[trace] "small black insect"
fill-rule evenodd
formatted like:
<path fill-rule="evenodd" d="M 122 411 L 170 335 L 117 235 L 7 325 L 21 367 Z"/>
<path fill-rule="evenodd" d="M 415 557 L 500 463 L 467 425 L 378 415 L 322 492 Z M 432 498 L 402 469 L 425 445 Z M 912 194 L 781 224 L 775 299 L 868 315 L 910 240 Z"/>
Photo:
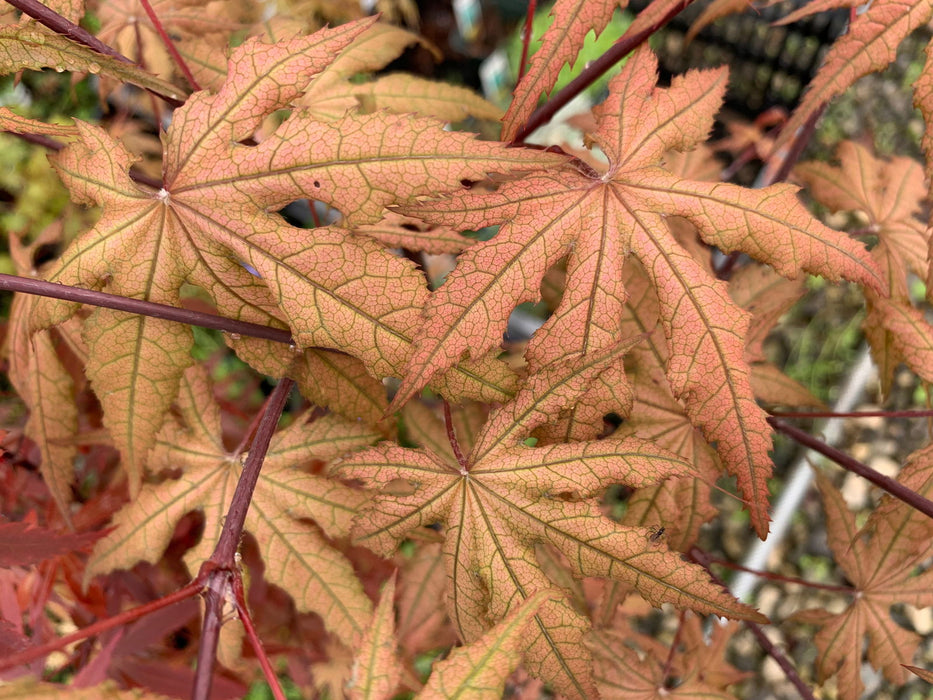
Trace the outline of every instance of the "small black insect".
<path fill-rule="evenodd" d="M 652 543 L 659 543 L 664 534 L 666 527 L 662 526 L 660 527 L 652 526 L 649 530 L 650 533 L 649 540 Z"/>

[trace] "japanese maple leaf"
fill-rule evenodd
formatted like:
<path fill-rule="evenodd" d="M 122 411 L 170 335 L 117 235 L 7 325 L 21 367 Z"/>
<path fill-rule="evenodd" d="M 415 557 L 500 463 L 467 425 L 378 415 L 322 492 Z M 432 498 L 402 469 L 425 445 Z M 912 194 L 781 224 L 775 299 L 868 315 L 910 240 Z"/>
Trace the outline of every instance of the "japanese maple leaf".
<path fill-rule="evenodd" d="M 664 218 L 676 215 L 690 221 L 705 242 L 726 251 L 740 250 L 769 264 L 791 279 L 804 270 L 835 280 L 851 279 L 881 290 L 874 264 L 863 247 L 814 220 L 797 201 L 794 187 L 782 184 L 756 190 L 679 178 L 659 167 L 665 149 L 687 150 L 706 137 L 725 90 L 727 70 L 693 71 L 674 80 L 669 89 L 655 87 L 657 60 L 648 48 L 641 48 L 610 83 L 610 97 L 594 111 L 599 124 L 592 138 L 610 160 L 606 172 L 570 168 L 532 173 L 493 192 L 460 193 L 448 199 L 402 209 L 428 221 L 466 229 L 502 223 L 498 236 L 461 254 L 457 268 L 425 307 L 425 331 L 418 339 L 405 379 L 391 408 L 400 405 L 434 375 L 481 351 L 504 331 L 509 313 L 520 302 L 537 300 L 543 274 L 567 254 L 567 288 L 560 305 L 529 346 L 530 359 L 545 357 L 547 361 L 604 347 L 616 339 L 625 293 L 621 266 L 631 254 L 640 260 L 659 298 L 659 320 L 668 343 L 667 376 L 676 396 L 683 400 L 690 419 L 717 448 L 726 469 L 736 477 L 749 506 L 755 530 L 762 536 L 767 532 L 767 478 L 770 472 L 770 431 L 752 393 L 743 353 L 749 317 L 730 300 L 723 283 L 712 277 L 675 239 Z"/>
<path fill-rule="evenodd" d="M 379 436 L 360 424 L 331 415 L 307 423 L 300 418 L 272 438 L 245 522 L 245 529 L 255 537 L 265 564 L 265 579 L 291 594 L 299 610 L 318 612 L 328 629 L 349 645 L 361 634 L 372 607 L 350 563 L 328 540 L 347 536 L 353 515 L 365 496 L 333 480 L 299 469 L 312 460 L 328 460 L 370 443 Z M 204 531 L 199 543 L 185 554 L 184 561 L 193 573 L 210 557 L 219 537 L 242 467 L 241 456 L 232 454 L 221 444 L 221 416 L 203 367 L 195 365 L 186 372 L 177 402 L 178 418 L 170 420 L 160 432 L 149 461 L 152 470 L 183 470 L 180 478 L 142 487 L 139 497 L 113 515 L 115 530 L 96 544 L 86 570 L 86 578 L 118 568 L 129 568 L 141 561 L 158 562 L 171 539 L 178 521 L 187 513 L 200 510 L 204 518 Z"/>
<path fill-rule="evenodd" d="M 251 10 L 255 11 L 251 4 L 233 0 L 215 0 L 195 3 L 175 0 L 153 0 L 150 6 L 165 30 L 171 34 L 177 50 L 179 45 L 202 44 L 216 52 L 222 54 L 233 33 L 241 29 Z M 145 67 L 151 72 L 167 80 L 175 79 L 178 68 L 143 7 L 137 0 L 108 0 L 99 4 L 98 15 L 101 25 L 97 35 L 100 40 Z M 186 53 L 190 53 L 190 46 L 186 46 Z"/>
<path fill-rule="evenodd" d="M 491 625 L 533 594 L 552 585 L 534 553 L 537 545 L 548 544 L 565 556 L 575 577 L 595 576 L 627 581 L 655 606 L 664 602 L 733 617 L 759 617 L 710 583 L 703 569 L 685 562 L 661 544 L 650 542 L 647 528 L 623 527 L 602 514 L 598 497 L 610 482 L 640 487 L 676 474 L 690 473 L 690 465 L 664 450 L 637 438 L 615 439 L 533 447 L 523 444 L 527 435 L 571 406 L 597 375 L 618 360 L 619 348 L 551 365 L 532 376 L 514 399 L 491 414 L 462 464 L 428 450 L 382 445 L 350 457 L 336 466 L 335 474 L 361 480 L 370 488 L 379 489 L 354 523 L 353 538 L 382 555 L 390 554 L 414 529 L 439 524 L 443 527 L 448 609 L 464 640 L 476 640 Z M 595 697 L 588 655 L 581 643 L 589 623 L 568 601 L 547 603 L 536 617 L 526 659 L 529 669 L 571 697 Z"/>
<path fill-rule="evenodd" d="M 933 15 L 933 3 L 928 0 L 874 0 L 864 11 L 854 15 L 846 33 L 835 41 L 827 53 L 819 70 L 810 83 L 800 103 L 779 136 L 777 145 L 785 144 L 822 104 L 841 94 L 861 77 L 882 70 L 895 60 L 898 47 L 907 36 L 930 20 Z M 852 7 L 863 4 L 853 0 L 815 0 L 783 19 L 783 23 L 795 22 L 807 15 L 839 7 Z M 918 82 L 915 95 L 929 125 L 933 101 L 929 88 L 932 84 L 929 77 L 922 83 Z M 929 74 L 929 61 L 923 72 Z M 929 144 L 929 129 L 926 138 Z"/>
<path fill-rule="evenodd" d="M 49 329 L 30 334 L 29 329 L 37 296 L 18 294 L 13 298 L 3 351 L 9 362 L 7 376 L 28 408 L 30 415 L 23 432 L 38 445 L 41 457 L 40 470 L 47 486 L 66 522 L 70 524 L 74 462 L 78 452 L 76 436 L 78 432 L 79 412 L 75 403 L 76 381 L 60 358 L 61 346 L 68 346 L 81 362 L 86 361 L 86 351 L 80 338 L 80 324 L 75 318 L 55 329 Z M 18 235 L 11 234 L 9 239 L 10 255 L 20 276 L 37 275 L 35 256 L 45 246 L 62 244 L 62 225 L 54 222 L 25 246 Z"/>
<path fill-rule="evenodd" d="M 232 54 L 226 82 L 216 95 L 198 92 L 176 111 L 163 139 L 163 184 L 157 191 L 136 184 L 129 178 L 130 153 L 97 127 L 80 123 L 80 140 L 57 155 L 55 164 L 76 201 L 102 205 L 99 223 L 77 239 L 48 274 L 49 280 L 177 306 L 180 286 L 189 282 L 207 291 L 226 314 L 251 320 L 258 303 L 276 308 L 289 325 L 298 348 L 316 345 L 354 354 L 377 379 L 402 373 L 427 292 L 421 275 L 410 262 L 393 256 L 373 241 L 334 227 L 311 231 L 289 227 L 275 211 L 291 201 L 311 196 L 341 211 L 348 226 L 378 221 L 386 205 L 461 186 L 459 182 L 524 164 L 554 162 L 555 156 L 476 141 L 470 135 L 444 132 L 440 122 L 386 114 L 348 114 L 328 124 L 296 111 L 258 145 L 246 145 L 267 115 L 292 103 L 334 56 L 372 23 L 364 20 L 272 45 L 249 39 Z M 99 309 L 84 324 L 91 357 L 87 372 L 104 408 L 106 424 L 125 460 L 134 494 L 140 485 L 143 459 L 177 390 L 178 379 L 190 360 L 191 331 L 171 322 Z M 36 325 L 53 325 L 75 312 L 76 306 L 40 301 Z M 479 366 L 460 377 L 492 401 L 503 397 Z"/>
<path fill-rule="evenodd" d="M 525 642 L 524 632 L 530 624 L 534 615 L 548 598 L 557 596 L 556 591 L 543 590 L 534 595 L 482 637 L 471 644 L 453 650 L 447 658 L 434 664 L 425 687 L 414 698 L 419 699 L 470 697 L 480 700 L 498 700 L 503 697 L 504 687 L 508 676 L 519 663 Z M 400 661 L 395 652 L 399 642 L 395 634 L 393 598 L 395 591 L 395 581 L 392 577 L 384 588 L 372 622 L 363 637 L 353 667 L 353 674 L 347 685 L 348 697 L 352 700 L 393 698 L 400 679 Z"/>
<path fill-rule="evenodd" d="M 868 224 L 862 231 L 878 240 L 870 253 L 883 273 L 889 300 L 867 291 L 868 313 L 864 326 L 881 377 L 884 394 L 888 394 L 896 367 L 905 361 L 916 371 L 929 377 L 933 360 L 933 330 L 913 308 L 908 291 L 908 273 L 923 277 L 928 271 L 927 253 L 931 238 L 927 226 L 918 219 L 927 188 L 921 164 L 904 157 L 885 159 L 877 157 L 860 145 L 846 141 L 837 150 L 839 167 L 817 162 L 802 163 L 795 168 L 794 174 L 806 183 L 814 198 L 834 211 L 858 211 L 868 218 Z"/>
<path fill-rule="evenodd" d="M 541 45 L 530 59 L 528 69 L 515 88 L 513 99 L 503 120 L 502 140 L 507 141 L 513 140 L 534 110 L 540 97 L 552 89 L 564 65 L 573 63 L 583 46 L 584 39 L 590 31 L 600 34 L 610 21 L 615 10 L 628 6 L 627 0 L 557 0 L 551 10 L 553 21 L 541 38 Z"/>
<path fill-rule="evenodd" d="M 918 218 L 927 189 L 922 168 L 919 163 L 907 157 L 880 158 L 864 147 L 851 141 L 844 141 L 837 149 L 838 166 L 817 162 L 800 163 L 794 170 L 794 175 L 805 183 L 813 197 L 833 211 L 860 211 L 868 220 L 862 234 L 877 236 L 878 241 L 870 253 L 882 271 L 886 292 L 890 297 L 899 299 L 908 298 L 908 272 L 923 276 L 927 270 L 926 250 L 931 236 Z"/>
<path fill-rule="evenodd" d="M 677 675 L 681 677 L 680 682 L 672 686 L 666 672 L 665 660 L 668 656 L 658 654 L 658 650 L 650 650 L 643 654 L 630 647 L 631 639 L 615 630 L 608 629 L 595 632 L 588 638 L 587 643 L 594 655 L 594 673 L 602 697 L 624 700 L 662 700 L 668 698 L 680 700 L 732 700 L 735 696 L 724 689 L 706 681 L 701 673 L 702 668 L 677 669 Z M 695 640 L 689 652 L 697 653 Z M 724 664 L 720 657 L 717 661 Z"/>
<path fill-rule="evenodd" d="M 794 615 L 794 619 L 819 626 L 814 641 L 820 653 L 817 669 L 821 683 L 834 674 L 838 676 L 839 697 L 845 700 L 854 700 L 862 695 L 861 667 L 866 636 L 870 638 L 867 654 L 869 662 L 895 684 L 905 684 L 908 677 L 904 665 L 909 664 L 921 641 L 919 635 L 897 624 L 891 615 L 890 606 L 908 604 L 921 609 L 933 605 L 933 569 L 917 574 L 918 566 L 930 555 L 933 526 L 927 516 L 900 502 L 887 501 L 873 513 L 861 531 L 856 527 L 854 514 L 850 512 L 841 494 L 821 475 L 817 475 L 826 513 L 829 544 L 839 565 L 854 588 L 852 600 L 841 613 L 833 613 L 823 609 L 803 611 Z M 931 449 L 915 454 L 898 479 L 928 497 L 933 489 L 933 482 L 930 478 Z"/>
<path fill-rule="evenodd" d="M 666 697 L 665 689 L 673 692 L 674 697 L 708 697 L 702 693 L 704 688 L 715 697 L 729 686 L 740 682 L 754 674 L 740 671 L 727 661 L 731 639 L 742 626 L 736 622 L 712 625 L 712 629 L 706 629 L 706 618 L 689 613 L 681 614 L 673 648 L 653 634 L 645 634 L 639 616 L 622 608 L 617 610 L 611 630 L 596 630 L 588 639 L 589 646 L 593 649 L 598 671 L 602 671 L 604 692 L 615 685 L 611 681 L 626 683 L 625 676 L 630 674 L 626 666 L 637 658 L 644 658 L 644 665 L 629 681 L 634 692 L 632 697 L 652 696 Z M 618 642 L 623 642 L 626 649 L 622 651 Z M 627 654 L 634 651 L 635 657 Z"/>
<path fill-rule="evenodd" d="M 81 533 L 62 533 L 46 528 L 38 526 L 32 521 L 0 523 L 0 567 L 27 567 L 40 562 L 78 550 L 86 549 L 100 537 L 100 533 L 91 532 Z M 31 512 L 34 521 L 35 512 Z"/>

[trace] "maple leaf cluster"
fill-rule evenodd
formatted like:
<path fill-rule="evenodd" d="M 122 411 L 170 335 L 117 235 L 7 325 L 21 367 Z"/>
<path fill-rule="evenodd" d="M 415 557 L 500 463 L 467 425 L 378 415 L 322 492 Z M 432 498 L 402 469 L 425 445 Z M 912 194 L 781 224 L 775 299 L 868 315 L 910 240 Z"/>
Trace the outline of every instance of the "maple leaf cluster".
<path fill-rule="evenodd" d="M 727 89 L 729 69 L 692 70 L 660 87 L 656 56 L 645 44 L 631 54 L 585 122 L 582 147 L 532 148 L 524 143 L 537 109 L 590 30 L 602 31 L 621 2 L 561 0 L 506 113 L 464 88 L 399 73 L 375 75 L 412 45 L 437 54 L 426 38 L 362 14 L 358 3 L 296 3 L 270 19 L 245 0 L 135 2 L 100 0 L 96 38 L 71 25 L 86 9 L 81 2 L 51 4 L 53 23 L 6 15 L 0 28 L 0 69 L 9 72 L 50 67 L 99 77 L 100 94 L 160 124 L 158 143 L 116 123 L 53 125 L 0 108 L 0 128 L 59 145 L 49 159 L 74 202 L 98 211 L 74 236 L 59 224 L 33 236 L 11 235 L 11 256 L 20 275 L 166 307 L 196 307 L 265 333 L 227 332 L 223 342 L 254 372 L 298 385 L 302 405 L 266 447 L 240 523 L 249 535 L 230 577 L 257 576 L 247 596 L 265 634 L 280 630 L 291 673 L 322 693 L 389 698 L 401 687 L 427 697 L 499 697 L 517 665 L 565 697 L 655 697 L 675 683 L 681 696 L 723 697 L 746 676 L 725 662 L 726 627 L 704 640 L 699 614 L 766 624 L 766 616 L 732 597 L 690 553 L 717 512 L 712 493 L 720 476 L 733 476 L 756 535 L 768 535 L 771 428 L 762 404 L 821 405 L 768 359 L 764 340 L 804 292 L 804 274 L 859 284 L 869 307 L 864 327 L 886 391 L 899 362 L 933 382 L 933 328 L 911 299 L 909 274 L 931 282 L 929 229 L 918 219 L 927 187 L 922 166 L 902 157 L 885 161 L 849 141 L 838 148 L 839 166 L 804 162 L 793 173 L 815 199 L 834 211 L 860 212 L 874 247 L 819 222 L 786 182 L 752 189 L 722 181 L 707 141 Z M 184 576 L 209 574 L 249 468 L 249 430 L 231 428 L 233 408 L 196 357 L 194 331 L 170 318 L 44 297 L 16 296 L 7 332 L 10 381 L 30 412 L 23 433 L 35 447 L 47 491 L 70 535 L 16 523 L 0 527 L 4 563 L 68 559 L 71 594 L 90 610 L 97 581 L 117 570 L 158 570 L 181 540 L 173 567 Z M 885 500 L 861 530 L 828 479 L 820 478 L 831 548 L 855 595 L 845 613 L 800 612 L 795 621 L 816 626 L 820 680 L 836 675 L 843 698 L 859 695 L 863 638 L 870 638 L 868 660 L 899 684 L 920 642 L 890 618 L 892 604 L 929 605 L 930 521 L 904 504 Z M 927 4 L 902 11 L 884 0 L 854 20 L 785 127 L 767 146 L 781 148 L 822 103 L 889 58 L 886 47 L 930 16 Z M 90 454 L 109 467 L 102 492 L 120 500 L 112 519 L 75 496 L 76 464 Z M 549 316 L 519 352 L 501 341 L 516 307 L 545 299 Z M 217 656 L 245 682 L 256 673 L 242 649 L 253 623 L 225 627 Z M 666 604 L 680 610 L 679 636 L 669 645 L 638 631 L 637 619 Z M 658 0 L 638 17 L 624 38 L 646 36 L 682 3 Z M 901 480 L 918 494 L 929 492 L 929 450 L 915 454 Z M 464 644 L 421 680 L 414 670 L 418 655 L 459 642 Z M 499 141 L 448 128 L 451 122 L 496 120 L 503 116 Z M 753 260 L 729 277 L 713 268 L 713 251 Z M 109 641 L 107 655 L 81 682 L 129 664 Z M 314 225 L 294 226 L 281 210 L 309 201 Z M 611 485 L 624 489 L 626 512 L 611 518 L 603 498 Z M 930 70 L 915 88 L 919 107 L 931 118 Z M 415 24 L 412 2 L 383 3 Z M 30 645 L 21 621 L 10 630 L 19 646 Z M 124 89 L 128 83 L 149 92 L 149 105 Z M 447 261 L 442 274 L 432 272 L 427 255 Z M 62 249 L 48 265 L 39 254 L 51 245 Z M 0 597 L 29 585 L 12 577 Z M 491 239 L 463 235 L 495 226 Z M 839 5 L 826 0 L 803 13 Z"/>

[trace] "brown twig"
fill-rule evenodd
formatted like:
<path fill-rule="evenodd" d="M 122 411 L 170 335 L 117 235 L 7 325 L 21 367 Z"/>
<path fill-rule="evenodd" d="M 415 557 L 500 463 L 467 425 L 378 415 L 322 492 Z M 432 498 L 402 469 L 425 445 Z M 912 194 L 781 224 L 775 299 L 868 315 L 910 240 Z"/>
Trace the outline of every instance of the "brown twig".
<path fill-rule="evenodd" d="M 815 700 L 812 690 L 806 684 L 799 675 L 794 667 L 781 650 L 769 640 L 759 624 L 749 621 L 743 621 L 744 625 L 750 630 L 766 653 L 776 662 L 804 700 Z M 710 561 L 706 553 L 696 547 L 691 547 L 688 557 L 705 568 L 712 581 L 727 589 L 726 583 L 710 570 L 709 565 Z"/>
<path fill-rule="evenodd" d="M 808 433 L 779 419 L 768 416 L 767 421 L 775 430 L 789 436 L 797 442 L 821 454 L 845 469 L 862 477 L 891 495 L 933 519 L 933 502 L 896 481 L 872 469 L 866 465 L 841 451 L 824 443 Z"/>
<path fill-rule="evenodd" d="M 519 83 L 526 72 L 529 49 L 533 30 L 533 23 L 536 10 L 536 0 L 530 0 L 528 4 L 526 19 L 522 41 L 522 51 L 518 73 L 517 80 Z"/>
<path fill-rule="evenodd" d="M 122 296 L 34 279 L 5 274 L 0 274 L 0 290 L 12 291 L 49 297 L 85 304 L 89 304 L 212 329 L 289 344 L 294 344 L 290 331 L 227 318 L 220 316 Z"/>
<path fill-rule="evenodd" d="M 271 690 L 275 700 L 287 700 L 274 669 L 267 655 L 253 623 L 248 607 L 241 575 L 234 575 L 232 582 L 233 590 L 236 602 L 238 614 L 241 621 Z"/>
<path fill-rule="evenodd" d="M 269 445 L 294 384 L 292 380 L 285 378 L 280 381 L 271 394 L 265 406 L 249 453 L 240 476 L 223 524 L 220 536 L 211 557 L 202 565 L 199 578 L 206 577 L 205 598 L 205 610 L 197 666 L 192 693 L 193 700 L 207 700 L 210 695 L 220 629 L 223 621 L 223 605 L 230 595 L 235 598 L 235 580 L 240 574 L 236 561 L 236 554 L 243 532 L 245 520 Z"/>
<path fill-rule="evenodd" d="M 152 7 L 149 0 L 140 0 L 141 4 L 159 36 L 162 42 L 193 90 L 198 91 L 202 89 L 195 78 L 183 57 L 181 56 Z"/>
<path fill-rule="evenodd" d="M 194 596 L 199 592 L 200 582 L 195 580 L 175 592 L 164 597 L 99 621 L 70 634 L 40 645 L 0 658 L 0 671 L 29 663 L 52 652 L 60 650 L 74 643 L 105 632 L 134 621 L 146 615 Z"/>
<path fill-rule="evenodd" d="M 711 557 L 707 557 L 707 564 L 721 566 L 732 570 L 751 573 L 760 578 L 785 583 L 803 586 L 808 588 L 828 591 L 851 595 L 855 595 L 857 591 L 850 587 L 841 585 L 829 584 L 823 584 L 809 581 L 795 577 L 786 576 L 766 571 L 762 571 L 746 567 L 733 562 Z"/>

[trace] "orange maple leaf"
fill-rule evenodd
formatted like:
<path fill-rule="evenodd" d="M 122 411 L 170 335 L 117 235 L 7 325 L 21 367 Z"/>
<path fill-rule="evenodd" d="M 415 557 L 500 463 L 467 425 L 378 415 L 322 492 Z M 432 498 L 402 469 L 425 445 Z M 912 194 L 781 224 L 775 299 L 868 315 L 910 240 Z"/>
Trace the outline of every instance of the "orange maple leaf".
<path fill-rule="evenodd" d="M 528 70 L 516 86 L 513 99 L 503 119 L 502 141 L 513 140 L 534 110 L 540 97 L 550 91 L 555 83 L 562 68 L 573 63 L 582 47 L 586 35 L 593 30 L 597 35 L 606 27 L 616 9 L 624 8 L 628 4 L 627 0 L 557 0 L 551 10 L 553 21 L 541 38 L 541 46 L 530 59 Z"/>
<path fill-rule="evenodd" d="M 353 539 L 386 556 L 416 528 L 443 525 L 448 607 L 454 623 L 467 641 L 478 639 L 491 623 L 510 612 L 531 595 L 552 585 L 536 554 L 536 546 L 547 543 L 565 556 L 575 576 L 605 577 L 628 582 L 655 606 L 665 602 L 731 617 L 760 619 L 759 615 L 715 587 L 701 568 L 685 562 L 662 543 L 650 542 L 647 528 L 621 526 L 604 515 L 597 498 L 610 482 L 641 487 L 673 475 L 692 472 L 691 466 L 671 453 L 638 438 L 610 439 L 530 448 L 523 443 L 530 433 L 574 404 L 597 375 L 618 360 L 619 346 L 600 354 L 553 364 L 532 376 L 514 399 L 491 414 L 462 465 L 428 450 L 381 445 L 337 463 L 334 473 L 347 478 L 362 479 L 367 487 L 380 489 L 355 520 Z M 567 600 L 547 604 L 536 617 L 535 631 L 529 635 L 528 667 L 571 697 L 594 697 L 590 663 L 581 641 L 590 624 Z"/>
<path fill-rule="evenodd" d="M 881 159 L 854 142 L 845 141 L 838 148 L 839 167 L 817 162 L 802 163 L 795 168 L 794 175 L 806 183 L 814 198 L 834 211 L 858 211 L 868 219 L 863 235 L 878 238 L 870 253 L 883 273 L 887 300 L 866 289 L 868 312 L 863 326 L 880 374 L 883 393 L 888 394 L 896 367 L 903 361 L 928 382 L 933 378 L 933 328 L 912 305 L 908 285 L 909 272 L 922 277 L 927 274 L 929 264 L 927 256 L 931 238 L 928 227 L 918 219 L 928 189 L 921 165 L 912 159 L 904 157 Z"/>
<path fill-rule="evenodd" d="M 631 629 L 625 634 L 612 629 L 596 630 L 586 641 L 594 656 L 594 671 L 602 697 L 623 700 L 662 700 L 669 698 L 680 700 L 730 700 L 736 696 L 726 690 L 726 686 L 741 681 L 745 675 L 730 666 L 725 660 L 726 644 L 735 631 L 715 625 L 710 641 L 705 640 L 699 619 L 689 615 L 683 622 L 684 640 L 668 664 L 664 663 L 672 652 L 655 639 L 639 634 Z M 636 650 L 633 643 L 645 648 Z"/>
<path fill-rule="evenodd" d="M 820 69 L 810 83 L 800 103 L 778 137 L 776 147 L 785 144 L 822 104 L 841 94 L 861 77 L 884 69 L 895 60 L 898 46 L 907 36 L 930 20 L 933 15 L 933 4 L 928 0 L 874 0 L 865 11 L 854 16 L 846 33 L 835 41 L 827 53 Z M 794 22 L 809 14 L 839 7 L 852 7 L 859 4 L 856 0 L 816 0 L 783 19 L 784 23 Z M 929 125 L 933 101 L 933 93 L 917 84 L 916 99 Z M 925 138 L 929 145 L 929 131 Z M 929 79 L 923 84 L 930 86 Z"/>
<path fill-rule="evenodd" d="M 265 566 L 265 579 L 291 594 L 299 610 L 318 612 L 331 632 L 350 645 L 360 636 L 373 609 L 349 561 L 327 540 L 347 536 L 352 518 L 364 498 L 361 493 L 325 477 L 308 473 L 299 468 L 312 460 L 328 460 L 371 443 L 379 436 L 359 423 L 329 415 L 309 423 L 300 418 L 272 438 L 245 522 L 245 529 L 256 538 Z M 241 456 L 231 454 L 222 444 L 221 414 L 203 366 L 194 366 L 185 373 L 177 403 L 178 416 L 167 423 L 160 432 L 148 463 L 155 471 L 183 469 L 180 478 L 143 486 L 138 497 L 113 516 L 114 531 L 98 542 L 86 567 L 85 580 L 117 568 L 129 568 L 141 561 L 158 562 L 171 539 L 178 521 L 186 514 L 198 510 L 204 515 L 204 530 L 199 542 L 183 558 L 192 574 L 209 558 L 219 537 L 242 469 Z"/>
<path fill-rule="evenodd" d="M 892 605 L 908 604 L 921 608 L 933 606 L 933 569 L 917 574 L 919 565 L 930 555 L 933 538 L 933 524 L 925 515 L 898 501 L 888 498 L 873 513 L 860 531 L 842 496 L 824 476 L 818 474 L 818 482 L 826 511 L 829 543 L 836 560 L 855 589 L 853 599 L 840 614 L 821 609 L 807 610 L 794 614 L 793 619 L 820 626 L 813 640 L 820 651 L 818 675 L 821 682 L 837 674 L 840 699 L 854 700 L 862 695 L 861 670 L 865 637 L 869 637 L 868 660 L 895 684 L 907 683 L 906 668 L 921 641 L 920 636 L 896 623 L 889 612 Z M 929 475 L 933 451 L 928 447 L 914 455 L 898 477 L 901 482 L 928 496 L 933 485 Z"/>
<path fill-rule="evenodd" d="M 128 177 L 132 156 L 98 127 L 79 123 L 80 140 L 55 157 L 56 166 L 76 201 L 103 206 L 100 221 L 75 241 L 47 275 L 50 280 L 178 306 L 180 286 L 189 282 L 207 291 L 224 313 L 244 320 L 278 323 L 277 316 L 285 317 L 299 348 L 318 345 L 357 355 L 375 377 L 401 375 L 426 295 L 422 277 L 411 263 L 394 256 L 373 241 L 335 227 L 306 230 L 289 227 L 275 210 L 294 200 L 311 196 L 341 211 L 350 226 L 378 221 L 386 205 L 461 186 L 460 181 L 522 164 L 554 162 L 558 157 L 476 140 L 469 134 L 444 132 L 441 122 L 382 114 L 347 114 L 333 122 L 322 122 L 296 111 L 258 145 L 246 144 L 269 113 L 289 106 L 334 56 L 373 22 L 365 20 L 272 45 L 250 39 L 233 52 L 226 82 L 216 95 L 199 91 L 174 113 L 172 124 L 163 136 L 163 186 L 158 190 L 142 187 Z M 124 458 L 133 494 L 139 489 L 143 462 L 177 389 L 179 377 L 190 361 L 191 330 L 166 321 L 98 308 L 84 324 L 91 355 L 87 371 L 104 408 L 106 424 Z M 475 396 L 501 401 L 504 393 L 496 378 L 480 368 L 461 377 Z M 52 325 L 75 313 L 76 305 L 44 301 L 37 303 L 36 326 Z"/>
<path fill-rule="evenodd" d="M 802 269 L 834 280 L 851 279 L 880 290 L 881 282 L 868 253 L 857 243 L 817 222 L 799 203 L 793 186 L 781 184 L 758 190 L 679 178 L 659 167 L 666 149 L 687 150 L 706 137 L 725 90 L 727 70 L 693 71 L 674 80 L 670 89 L 656 87 L 657 58 L 645 47 L 636 52 L 610 84 L 610 97 L 594 111 L 599 123 L 593 138 L 610 162 L 602 174 L 587 167 L 535 172 L 492 193 L 460 193 L 448 199 L 402 209 L 429 221 L 466 229 L 502 223 L 498 236 L 461 254 L 457 268 L 425 307 L 426 328 L 418 340 L 404 381 L 391 408 L 400 406 L 432 377 L 468 356 L 485 351 L 505 329 L 508 315 L 517 303 L 537 300 L 543 274 L 568 253 L 568 284 L 560 305 L 529 346 L 531 366 L 607 346 L 618 338 L 618 322 L 626 296 L 621 268 L 629 255 L 639 258 L 660 298 L 659 318 L 668 343 L 667 376 L 676 396 L 684 401 L 690 419 L 718 449 L 726 469 L 736 476 L 760 536 L 767 532 L 767 478 L 770 472 L 770 431 L 751 391 L 744 349 L 749 317 L 730 300 L 723 283 L 714 279 L 673 236 L 664 218 L 679 215 L 694 225 L 705 242 L 726 251 L 740 250 L 771 265 L 781 274 L 794 279 Z"/>

